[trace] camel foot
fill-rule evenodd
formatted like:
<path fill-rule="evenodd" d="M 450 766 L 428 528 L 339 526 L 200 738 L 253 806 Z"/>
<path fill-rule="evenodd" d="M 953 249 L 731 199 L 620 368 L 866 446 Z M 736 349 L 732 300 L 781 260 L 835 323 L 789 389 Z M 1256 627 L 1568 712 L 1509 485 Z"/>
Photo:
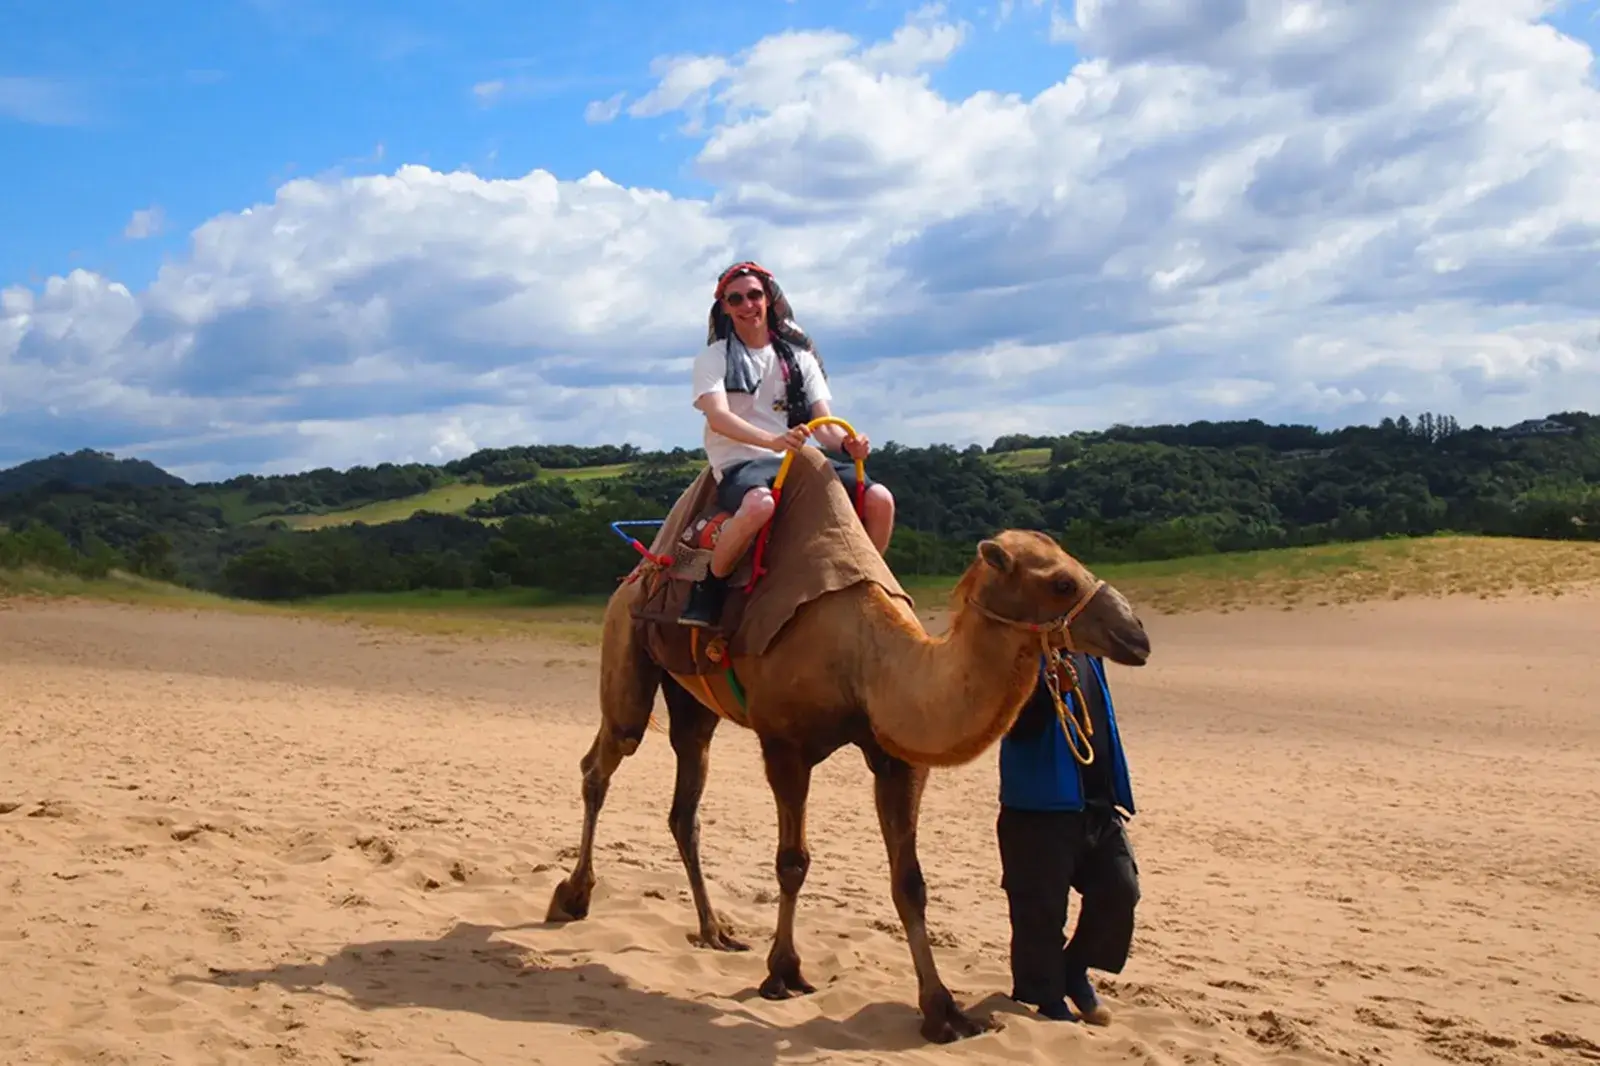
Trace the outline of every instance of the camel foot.
<path fill-rule="evenodd" d="M 749 946 L 731 935 L 723 921 L 718 920 L 689 939 L 698 946 L 718 951 L 731 952 L 744 952 L 749 950 Z"/>
<path fill-rule="evenodd" d="M 771 970 L 759 990 L 761 997 L 771 1000 L 781 1000 L 814 993 L 816 988 L 805 980 L 800 971 L 798 960 L 791 964 Z"/>
<path fill-rule="evenodd" d="M 554 890 L 547 910 L 546 921 L 560 923 L 583 920 L 588 915 L 591 891 L 587 889 L 580 890 L 567 880 L 562 880 Z"/>
<path fill-rule="evenodd" d="M 959 1009 L 948 991 L 942 988 L 923 1005 L 922 1037 L 932 1043 L 945 1044 L 972 1037 L 999 1028 L 992 1022 L 980 1023 L 970 1018 Z"/>

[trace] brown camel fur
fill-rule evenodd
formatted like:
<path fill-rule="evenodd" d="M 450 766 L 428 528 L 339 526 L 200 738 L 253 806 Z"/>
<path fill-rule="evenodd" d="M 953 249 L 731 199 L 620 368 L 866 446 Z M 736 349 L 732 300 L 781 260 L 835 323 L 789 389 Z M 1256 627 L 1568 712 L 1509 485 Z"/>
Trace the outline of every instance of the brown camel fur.
<path fill-rule="evenodd" d="M 938 973 L 925 922 L 926 890 L 917 854 L 917 824 L 922 794 L 931 767 L 965 764 L 983 753 L 1010 728 L 1035 683 L 1041 650 L 1071 646 L 1123 665 L 1142 666 L 1150 652 L 1149 638 L 1125 598 L 1040 532 L 1008 530 L 980 543 L 974 560 L 956 587 L 950 629 L 941 637 L 929 636 L 910 607 L 871 581 L 828 592 L 800 606 L 763 654 L 731 662 L 748 695 L 744 717 L 758 736 L 778 815 L 776 874 L 781 897 L 761 995 L 775 999 L 815 991 L 802 974 L 794 933 L 797 898 L 807 874 L 806 804 L 812 769 L 845 744 L 859 747 L 873 773 L 875 799 L 888 857 L 893 902 L 903 925 L 916 971 L 922 1035 L 930 1041 L 949 1042 L 984 1030 L 959 1009 Z M 587 915 L 595 881 L 594 847 L 597 822 L 613 773 L 644 739 L 658 688 L 663 690 L 677 769 L 669 821 L 692 891 L 702 945 L 721 950 L 747 951 L 712 910 L 700 865 L 698 807 L 709 770 L 709 745 L 720 719 L 714 707 L 697 696 L 696 678 L 668 674 L 647 653 L 630 611 L 645 583 L 621 585 L 605 612 L 600 684 L 602 718 L 592 745 L 581 761 L 584 812 L 579 853 L 570 875 L 553 891 L 547 921 L 580 920 Z M 844 535 L 860 538 L 863 551 L 875 551 L 858 523 Z"/>

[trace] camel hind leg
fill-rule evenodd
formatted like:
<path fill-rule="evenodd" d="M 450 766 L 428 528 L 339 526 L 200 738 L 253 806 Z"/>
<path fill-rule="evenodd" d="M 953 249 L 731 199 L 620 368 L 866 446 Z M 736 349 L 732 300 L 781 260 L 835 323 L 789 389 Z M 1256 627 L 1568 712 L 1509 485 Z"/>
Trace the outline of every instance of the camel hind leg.
<path fill-rule="evenodd" d="M 709 770 L 709 747 L 720 719 L 672 677 L 668 676 L 661 683 L 670 718 L 670 740 L 676 756 L 676 775 L 669 824 L 687 875 L 698 919 L 700 944 L 722 951 L 747 951 L 748 946 L 731 935 L 710 904 L 700 860 L 698 812 Z"/>
<path fill-rule="evenodd" d="M 597 823 L 612 777 L 623 759 L 637 751 L 648 727 L 663 673 L 637 641 L 624 595 L 620 593 L 609 603 L 604 623 L 600 673 L 601 720 L 591 746 L 580 761 L 584 810 L 578 856 L 570 875 L 555 887 L 545 920 L 555 922 L 581 920 L 587 916 L 595 882 L 593 855 Z"/>

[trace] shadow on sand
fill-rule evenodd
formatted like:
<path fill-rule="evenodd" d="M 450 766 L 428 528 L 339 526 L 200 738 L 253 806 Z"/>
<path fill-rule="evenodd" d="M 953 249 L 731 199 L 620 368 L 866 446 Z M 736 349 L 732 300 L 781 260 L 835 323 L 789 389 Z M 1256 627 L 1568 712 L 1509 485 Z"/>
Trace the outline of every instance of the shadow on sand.
<path fill-rule="evenodd" d="M 683 1061 L 685 1056 L 712 1056 L 757 1066 L 814 1050 L 892 1052 L 927 1047 L 919 1032 L 920 1016 L 912 1006 L 900 1002 L 872 1004 L 843 1020 L 814 1018 L 793 1026 L 776 1025 L 744 1010 L 742 1004 L 758 996 L 753 987 L 727 999 L 698 998 L 640 989 L 600 962 L 556 962 L 583 952 L 540 948 L 492 938 L 497 934 L 548 928 L 544 922 L 508 927 L 460 923 L 438 940 L 394 940 L 352 944 L 316 963 L 284 964 L 261 970 L 212 970 L 208 976 L 177 976 L 173 983 L 207 983 L 226 988 L 249 988 L 270 982 L 292 993 L 332 997 L 366 1010 L 416 1008 L 468 1012 L 499 1021 L 547 1023 L 634 1036 L 642 1045 L 614 1054 L 616 1062 L 650 1064 Z M 997 1024 L 1016 1007 L 998 994 L 971 1005 L 975 1020 L 991 1016 Z"/>

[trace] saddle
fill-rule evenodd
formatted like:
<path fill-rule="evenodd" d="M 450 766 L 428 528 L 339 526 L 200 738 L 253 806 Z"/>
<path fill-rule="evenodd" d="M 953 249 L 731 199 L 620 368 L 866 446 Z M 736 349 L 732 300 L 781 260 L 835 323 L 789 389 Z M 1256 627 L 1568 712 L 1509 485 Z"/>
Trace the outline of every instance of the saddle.
<path fill-rule="evenodd" d="M 649 548 L 653 555 L 671 557 L 670 565 L 643 559 L 627 580 L 641 582 L 642 588 L 631 609 L 634 624 L 651 658 L 669 672 L 690 677 L 726 671 L 729 657 L 761 655 L 800 607 L 822 595 L 868 580 L 911 605 L 911 601 L 868 537 L 844 487 L 824 455 L 816 448 L 804 448 L 793 458 L 778 502 L 763 560 L 765 572 L 747 593 L 754 560 L 754 540 L 730 575 L 723 612 L 715 627 L 698 629 L 678 624 L 693 583 L 707 576 L 717 537 L 730 514 L 716 504 L 716 481 L 709 465 L 678 498 Z"/>

